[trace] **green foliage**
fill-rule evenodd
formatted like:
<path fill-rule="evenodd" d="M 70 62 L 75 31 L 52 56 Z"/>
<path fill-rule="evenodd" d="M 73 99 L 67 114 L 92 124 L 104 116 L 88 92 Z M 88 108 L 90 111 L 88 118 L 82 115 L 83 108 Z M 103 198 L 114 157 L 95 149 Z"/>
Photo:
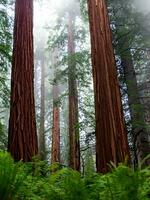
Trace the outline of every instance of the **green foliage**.
<path fill-rule="evenodd" d="M 6 149 L 7 141 L 7 136 L 5 134 L 5 127 L 1 122 L 0 120 L 0 150 L 5 150 Z"/>
<path fill-rule="evenodd" d="M 58 164 L 57 167 L 58 171 L 51 172 L 51 167 L 45 163 L 41 162 L 36 159 L 31 163 L 26 164 L 14 163 L 12 159 L 9 154 L 4 152 L 0 152 L 0 199 L 7 200 L 13 199 L 14 200 L 148 200 L 150 193 L 150 169 L 146 168 L 141 170 L 141 169 L 134 170 L 122 164 L 117 167 L 113 167 L 111 172 L 105 175 L 93 173 L 86 173 L 86 177 L 81 177 L 80 173 L 70 169 L 66 168 L 59 169 Z"/>
<path fill-rule="evenodd" d="M 88 20 L 88 14 L 87 1 L 85 0 L 79 0 L 80 2 L 80 8 L 83 19 L 87 22 Z"/>
<path fill-rule="evenodd" d="M 149 199 L 150 187 L 150 182 L 149 184 L 150 176 L 150 170 L 148 169 L 134 171 L 134 170 L 128 167 L 121 164 L 116 168 L 112 169 L 112 172 L 105 175 L 100 175 L 102 176 L 96 175 L 91 179 L 87 179 L 87 183 L 86 183 L 88 187 L 90 198 L 88 199 L 101 200 L 147 200 Z"/>
<path fill-rule="evenodd" d="M 81 175 L 77 172 L 70 169 L 65 168 L 52 175 L 51 176 L 51 184 L 60 189 L 62 199 L 69 200 L 75 200 L 73 199 L 83 200 L 87 199 L 87 195 L 86 190 L 83 179 L 81 179 Z"/>
<path fill-rule="evenodd" d="M 85 170 L 84 168 L 84 173 L 86 176 L 90 176 L 93 175 L 94 171 L 94 162 L 92 150 L 89 146 L 89 148 L 86 152 L 85 157 L 85 168 L 84 166 Z"/>
<path fill-rule="evenodd" d="M 13 199 L 17 193 L 21 185 L 24 178 L 24 173 L 22 170 L 22 166 L 19 164 L 21 163 L 15 164 L 13 160 L 9 154 L 5 152 L 0 152 L 0 199 L 4 200 Z"/>
<path fill-rule="evenodd" d="M 31 174 L 29 174 L 24 182 L 24 184 L 18 194 L 18 199 L 30 199 L 34 200 L 34 199 L 38 200 L 39 199 L 44 200 L 42 199 L 57 200 L 75 200 L 73 199 L 85 200 L 86 192 L 83 179 L 81 179 L 80 175 L 78 172 L 68 169 L 64 168 L 64 169 L 54 172 L 49 176 L 45 177 L 31 176 Z"/>
<path fill-rule="evenodd" d="M 9 90 L 6 82 L 7 80 L 8 67 L 10 66 L 11 60 L 11 51 L 12 37 L 10 29 L 11 29 L 10 19 L 9 19 L 6 8 L 8 3 L 8 1 L 4 0 L 0 0 L 0 72 L 1 70 L 0 79 L 0 97 L 3 97 L 1 98 L 0 99 L 0 104 L 3 104 L 4 106 L 8 106 L 9 96 Z"/>

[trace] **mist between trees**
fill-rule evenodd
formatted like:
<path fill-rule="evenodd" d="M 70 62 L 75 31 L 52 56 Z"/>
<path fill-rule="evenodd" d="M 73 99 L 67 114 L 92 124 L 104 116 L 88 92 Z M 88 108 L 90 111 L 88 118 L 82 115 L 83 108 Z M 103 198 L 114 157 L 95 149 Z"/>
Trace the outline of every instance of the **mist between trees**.
<path fill-rule="evenodd" d="M 150 26 L 149 1 L 111 0 L 106 1 L 102 0 L 58 0 L 54 1 L 46 0 L 18 0 L 14 1 L 8 0 L 0 0 L 0 119 L 0 149 L 9 151 L 15 161 L 23 160 L 25 162 L 31 161 L 33 156 L 37 156 L 41 160 L 47 160 L 49 164 L 59 163 L 65 167 L 69 167 L 80 172 L 84 176 L 88 170 L 106 173 L 111 170 L 108 164 L 112 161 L 115 165 L 126 162 L 136 168 L 150 152 L 150 36 Z M 144 165 L 150 165 L 150 158 L 144 159 Z"/>

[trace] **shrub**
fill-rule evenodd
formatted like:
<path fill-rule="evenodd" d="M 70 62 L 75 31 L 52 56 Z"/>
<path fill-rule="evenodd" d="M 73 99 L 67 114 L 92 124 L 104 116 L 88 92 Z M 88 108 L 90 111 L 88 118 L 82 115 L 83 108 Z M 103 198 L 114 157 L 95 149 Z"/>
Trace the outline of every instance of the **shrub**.
<path fill-rule="evenodd" d="M 14 199 L 16 194 L 17 194 L 22 183 L 24 178 L 24 175 L 22 171 L 21 170 L 21 163 L 15 164 L 13 160 L 9 154 L 5 152 L 0 152 L 0 199 L 3 200 Z M 21 173 L 18 172 L 20 171 Z"/>
<path fill-rule="evenodd" d="M 133 170 L 133 169 L 121 164 L 117 167 L 113 166 L 112 171 L 104 175 L 95 173 L 90 173 L 83 177 L 77 172 L 71 169 L 65 168 L 60 169 L 60 167 L 49 166 L 48 164 L 42 161 L 38 161 L 37 159 L 30 163 L 25 164 L 19 163 L 15 163 L 9 154 L 4 152 L 0 152 L 0 199 L 3 200 L 146 200 L 150 199 L 150 172 L 149 168 Z"/>

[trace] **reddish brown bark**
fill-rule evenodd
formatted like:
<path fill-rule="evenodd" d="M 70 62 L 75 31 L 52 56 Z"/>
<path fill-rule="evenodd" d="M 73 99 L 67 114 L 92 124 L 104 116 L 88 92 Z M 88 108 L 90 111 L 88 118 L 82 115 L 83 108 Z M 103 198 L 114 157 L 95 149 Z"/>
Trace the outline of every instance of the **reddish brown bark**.
<path fill-rule="evenodd" d="M 36 155 L 38 151 L 37 138 L 36 130 L 35 113 L 34 97 L 33 78 L 33 69 L 34 65 L 33 60 L 33 0 L 16 0 L 15 11 L 14 37 L 13 54 L 12 70 L 11 81 L 11 92 L 10 115 L 9 127 L 8 144 L 8 150 L 14 158 L 16 160 L 30 161 L 34 155 Z"/>
<path fill-rule="evenodd" d="M 44 58 L 45 60 L 43 53 L 42 55 L 43 57 L 41 59 L 41 97 L 40 112 L 40 123 L 39 138 L 39 148 L 40 158 L 41 160 L 45 160 L 46 156 L 45 141 L 45 129 L 44 125 L 45 123 L 45 65 Z"/>
<path fill-rule="evenodd" d="M 56 76 L 57 72 L 57 67 L 55 67 L 54 71 L 54 77 L 53 94 L 53 121 L 52 138 L 52 144 L 51 159 L 51 163 L 60 162 L 60 116 L 59 99 L 59 88 L 57 78 Z M 56 66 L 58 57 L 56 49 L 54 52 L 53 59 L 53 65 Z"/>
<path fill-rule="evenodd" d="M 119 162 L 124 162 L 125 158 L 129 155 L 128 145 L 127 141 L 127 137 L 125 132 L 123 115 L 121 101 L 119 86 L 116 69 L 113 49 L 112 44 L 112 40 L 110 28 L 109 23 L 108 14 L 105 0 L 88 0 L 89 17 L 90 25 L 91 38 L 92 54 L 93 76 L 94 82 L 95 104 L 96 122 L 96 159 L 97 171 L 105 173 L 110 170 L 107 164 L 111 161 L 116 164 Z"/>
<path fill-rule="evenodd" d="M 52 139 L 52 150 L 51 161 L 52 163 L 59 162 L 60 162 L 60 110 L 58 101 L 59 95 L 58 97 L 59 91 L 58 87 L 59 86 L 55 85 L 53 87 L 53 122 Z"/>
<path fill-rule="evenodd" d="M 74 35 L 73 30 L 74 32 L 74 17 L 69 13 L 68 32 L 68 53 L 69 57 L 68 66 L 68 74 L 69 94 L 69 138 L 70 146 L 69 161 L 69 165 L 72 169 L 80 171 L 80 149 L 79 138 L 78 119 L 78 94 L 77 90 L 76 73 L 76 65 L 74 55 L 75 57 L 75 50 Z"/>

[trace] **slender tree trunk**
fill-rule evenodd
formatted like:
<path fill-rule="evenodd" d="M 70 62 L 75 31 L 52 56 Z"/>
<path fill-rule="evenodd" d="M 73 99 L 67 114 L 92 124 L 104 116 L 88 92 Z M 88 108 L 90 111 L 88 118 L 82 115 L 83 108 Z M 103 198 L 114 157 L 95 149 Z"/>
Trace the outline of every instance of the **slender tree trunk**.
<path fill-rule="evenodd" d="M 45 128 L 44 123 L 45 125 L 45 69 L 44 54 L 43 57 L 41 59 L 41 97 L 40 112 L 40 122 L 39 137 L 39 148 L 40 158 L 41 160 L 45 160 L 46 156 L 45 140 Z"/>
<path fill-rule="evenodd" d="M 57 77 L 57 67 L 56 67 L 58 59 L 57 50 L 54 51 L 53 59 L 54 71 L 54 75 L 53 92 L 53 121 L 52 138 L 52 148 L 51 161 L 52 163 L 59 162 L 60 162 L 60 119 L 59 96 L 59 90 L 58 81 L 56 75 Z"/>
<path fill-rule="evenodd" d="M 34 69 L 33 56 L 33 0 L 16 0 L 15 11 L 14 37 L 13 54 L 12 70 L 11 81 L 11 91 L 10 114 L 9 128 L 8 143 L 8 150 L 14 158 L 16 160 L 30 161 L 34 155 L 38 153 L 37 137 L 36 130 L 35 112 L 34 93 L 34 86 L 33 82 L 34 72 L 33 67 Z"/>
<path fill-rule="evenodd" d="M 75 57 L 75 50 L 74 35 L 73 30 L 74 32 L 74 18 L 69 11 L 68 33 L 68 53 L 69 57 L 68 66 L 68 74 L 69 94 L 69 137 L 70 147 L 69 162 L 69 166 L 75 170 L 81 171 L 80 170 L 80 150 L 79 137 L 78 118 L 78 94 L 77 90 L 76 71 L 76 65 L 74 55 Z"/>
<path fill-rule="evenodd" d="M 52 156 L 51 161 L 52 163 L 59 162 L 60 162 L 60 112 L 58 99 L 59 97 L 59 90 L 58 85 L 54 85 L 53 88 L 53 121 L 52 138 Z"/>
<path fill-rule="evenodd" d="M 124 74 L 127 86 L 128 94 L 128 99 L 130 112 L 131 116 L 132 130 L 133 138 L 133 142 L 135 154 L 134 153 L 135 159 L 135 164 L 136 164 L 142 160 L 147 153 L 145 152 L 147 151 L 145 147 L 146 143 L 145 142 L 142 138 L 147 138 L 147 142 L 148 140 L 148 135 L 146 131 L 144 117 L 144 111 L 142 103 L 141 105 L 140 97 L 137 84 L 136 75 L 132 59 L 132 56 L 129 49 L 128 51 L 126 51 L 125 55 L 121 55 L 121 64 L 124 69 Z"/>
<path fill-rule="evenodd" d="M 145 131 L 140 135 L 139 134 L 139 138 L 137 138 L 137 143 L 138 155 L 138 159 L 139 161 L 143 160 L 146 156 L 150 154 L 150 98 L 149 93 L 150 95 L 149 91 L 150 91 L 148 88 L 150 88 L 150 84 L 149 83 L 149 87 L 147 83 L 147 89 L 146 89 L 143 91 L 141 92 L 143 92 L 145 97 L 140 96 L 141 102 L 143 106 L 144 110 L 144 118 L 146 125 Z M 146 159 L 144 163 L 145 165 L 150 166 L 150 157 Z"/>
<path fill-rule="evenodd" d="M 62 147 L 62 151 L 63 153 L 61 157 L 61 163 L 66 166 L 70 165 L 69 164 L 69 127 L 68 129 L 69 125 L 69 121 L 68 123 L 69 117 L 69 116 L 68 112 L 69 114 L 68 110 L 69 112 L 68 104 L 68 99 L 64 99 L 62 111 L 62 118 L 63 124 L 62 139 L 63 139 L 62 144 L 63 144 Z"/>
<path fill-rule="evenodd" d="M 88 0 L 89 15 L 91 38 L 92 54 L 93 74 L 94 82 L 95 102 L 96 124 L 96 159 L 97 171 L 105 173 L 110 170 L 107 164 L 111 161 L 116 164 L 120 162 L 124 162 L 126 157 L 129 156 L 129 152 L 126 133 L 125 134 L 125 129 L 123 115 L 119 85 L 117 78 L 117 73 L 116 69 L 113 49 L 112 44 L 112 38 L 110 29 L 107 9 L 105 0 Z"/>

